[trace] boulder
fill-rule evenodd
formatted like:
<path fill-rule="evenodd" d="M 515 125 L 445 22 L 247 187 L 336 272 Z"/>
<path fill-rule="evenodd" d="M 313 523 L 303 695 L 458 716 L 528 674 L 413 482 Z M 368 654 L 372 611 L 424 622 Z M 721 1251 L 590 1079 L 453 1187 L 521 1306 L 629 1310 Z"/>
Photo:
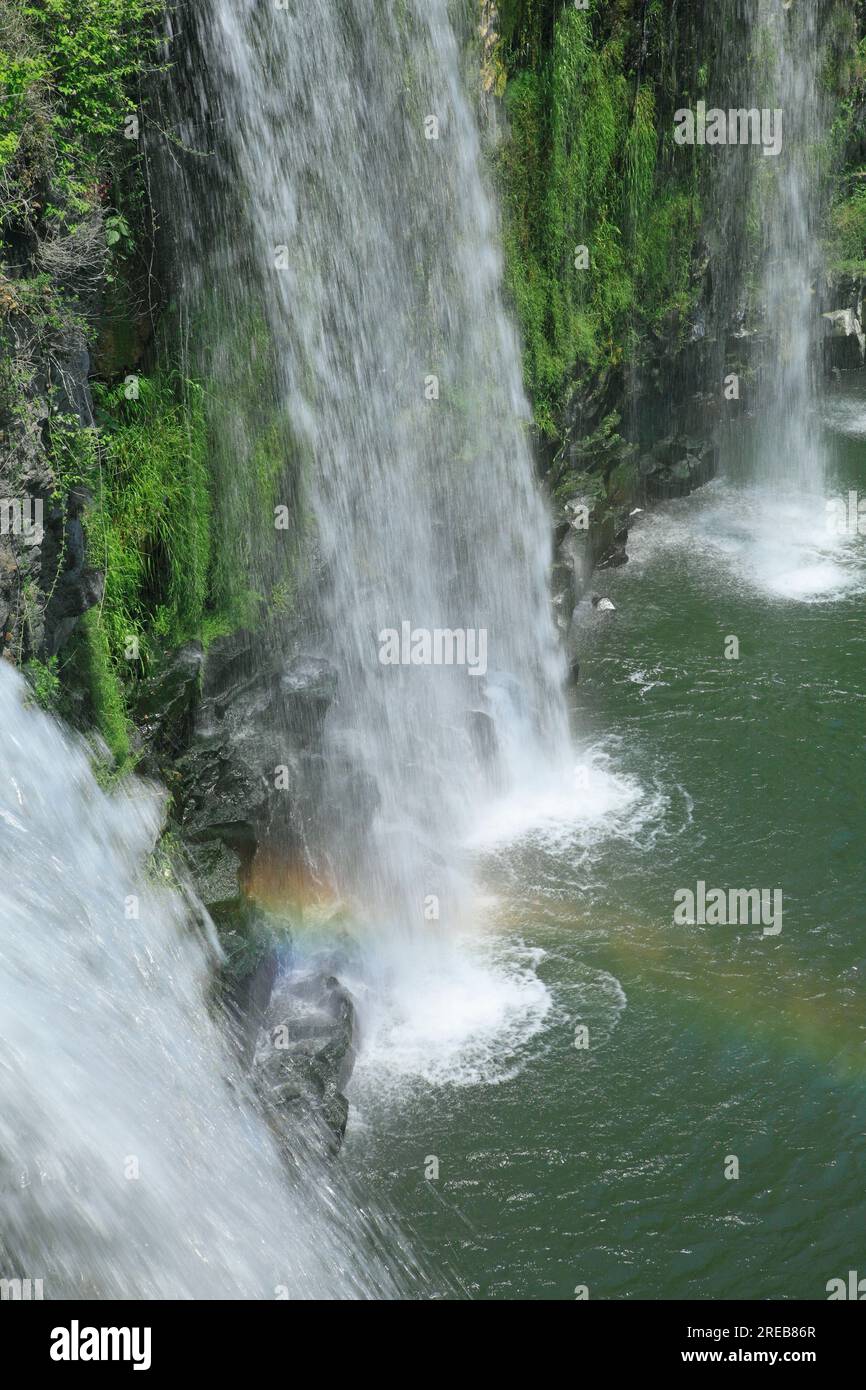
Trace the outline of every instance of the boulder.
<path fill-rule="evenodd" d="M 356 1052 L 356 1015 L 351 995 L 335 976 L 303 975 L 295 976 L 290 970 L 276 978 L 267 1009 L 265 1025 L 259 1030 L 253 1062 L 253 1082 L 271 1124 L 289 1158 L 300 1120 L 307 1134 L 311 1131 L 325 1155 L 336 1155 L 345 1133 L 349 1108 L 343 1090 L 352 1073 Z"/>
<path fill-rule="evenodd" d="M 335 1157 L 344 1136 L 349 1105 L 343 1092 L 354 1068 L 357 1040 L 355 1008 L 351 996 L 335 975 L 326 972 L 314 961 L 301 968 L 294 962 L 291 928 L 287 919 L 240 895 L 211 909 L 224 954 L 217 987 L 237 1052 L 288 1164 L 297 1163 L 301 1150 L 311 1146 L 323 1156 Z"/>

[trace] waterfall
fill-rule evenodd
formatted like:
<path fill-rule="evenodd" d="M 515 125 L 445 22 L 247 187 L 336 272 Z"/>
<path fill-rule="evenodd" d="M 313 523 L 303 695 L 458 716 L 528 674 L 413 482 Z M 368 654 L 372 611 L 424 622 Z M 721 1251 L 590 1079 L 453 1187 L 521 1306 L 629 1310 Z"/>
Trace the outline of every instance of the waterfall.
<path fill-rule="evenodd" d="M 761 124 L 762 140 L 734 142 L 711 149 L 713 217 L 713 314 L 726 333 L 725 391 L 733 369 L 743 413 L 726 396 L 722 414 L 723 479 L 693 506 L 699 543 L 774 600 L 814 601 L 845 592 L 855 580 L 850 550 L 826 523 L 825 497 L 828 469 L 820 410 L 822 230 L 829 138 L 829 103 L 825 70 L 835 20 L 834 7 L 779 0 L 744 0 L 718 46 L 718 106 Z"/>
<path fill-rule="evenodd" d="M 821 143 L 827 136 L 822 66 L 824 54 L 818 5 L 809 4 L 784 5 L 764 0 L 760 4 L 757 61 L 766 65 L 768 105 L 782 111 L 783 137 L 780 156 L 763 159 L 756 187 L 763 211 L 763 271 L 762 296 L 766 321 L 766 348 L 756 395 L 758 419 L 758 481 L 788 498 L 823 496 L 826 463 L 817 408 L 818 344 L 817 290 L 821 266 Z"/>
<path fill-rule="evenodd" d="M 269 1131 L 247 1095 L 246 1084 L 218 1020 L 205 1005 L 215 949 L 205 926 L 196 927 L 183 897 L 143 870 L 160 822 L 158 798 L 141 782 L 134 794 L 110 798 L 96 785 L 87 757 L 52 720 L 23 703 L 24 682 L 0 662 L 0 724 L 4 731 L 4 760 L 0 783 L 0 840 L 5 868 L 0 896 L 0 1078 L 0 1276 L 42 1279 L 45 1298 L 341 1298 L 394 1296 L 409 1262 L 396 1232 L 388 1230 L 388 1268 L 381 1259 L 382 1240 L 334 1171 L 307 1154 L 303 1173 L 290 1183 Z"/>
<path fill-rule="evenodd" d="M 410 936 L 424 928 L 424 901 L 439 899 L 442 923 L 456 921 L 462 891 L 458 848 L 483 802 L 564 756 L 567 744 L 562 665 L 549 603 L 550 524 L 533 472 L 518 342 L 502 303 L 496 209 L 485 181 L 479 129 L 462 80 L 463 49 L 444 0 L 288 0 L 278 5 L 222 0 L 196 10 L 194 38 L 187 38 L 185 89 L 196 98 L 180 119 L 184 157 L 183 213 L 175 217 L 179 270 L 191 339 L 207 338 L 199 359 L 224 424 L 214 466 L 225 511 L 225 547 L 258 593 L 289 590 L 307 612 L 307 638 L 338 670 L 338 694 L 326 726 L 326 778 L 348 763 L 361 774 L 329 795 L 328 874 L 340 893 L 361 903 L 378 926 Z M 436 663 L 387 662 L 386 633 L 446 634 Z M 273 490 L 262 493 L 254 421 L 265 393 L 281 442 L 270 461 Z M 302 540 L 294 550 L 273 526 L 271 503 L 286 503 Z M 475 660 L 459 662 L 464 639 Z M 353 785 L 376 794 L 355 798 Z"/>

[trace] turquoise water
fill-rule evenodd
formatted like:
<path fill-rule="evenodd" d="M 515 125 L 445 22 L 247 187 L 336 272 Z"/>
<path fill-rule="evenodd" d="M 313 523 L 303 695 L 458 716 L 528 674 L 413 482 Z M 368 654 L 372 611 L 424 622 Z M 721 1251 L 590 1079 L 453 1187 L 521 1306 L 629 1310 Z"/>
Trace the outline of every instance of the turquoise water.
<path fill-rule="evenodd" d="M 577 744 L 573 792 L 503 807 L 479 835 L 480 888 L 462 990 L 432 988 L 370 1042 L 353 1083 L 350 1131 L 343 1157 L 375 1197 L 392 1206 L 433 1272 L 434 1295 L 477 1298 L 570 1299 L 585 1285 L 591 1299 L 823 1299 L 827 1280 L 865 1266 L 862 1157 L 866 1120 L 864 867 L 866 715 L 866 538 L 843 543 L 826 534 L 821 501 L 741 492 L 721 482 L 634 521 L 628 566 L 595 578 L 617 611 L 588 612 L 573 713 Z M 782 889 L 785 912 L 780 936 L 764 936 L 759 925 L 675 926 L 673 893 L 702 879 L 709 887 Z M 866 393 L 831 397 L 826 409 L 834 465 L 833 494 L 866 488 Z M 739 639 L 739 660 L 724 659 L 730 636 Z M 574 1046 L 579 1024 L 589 1028 L 589 1048 Z"/>

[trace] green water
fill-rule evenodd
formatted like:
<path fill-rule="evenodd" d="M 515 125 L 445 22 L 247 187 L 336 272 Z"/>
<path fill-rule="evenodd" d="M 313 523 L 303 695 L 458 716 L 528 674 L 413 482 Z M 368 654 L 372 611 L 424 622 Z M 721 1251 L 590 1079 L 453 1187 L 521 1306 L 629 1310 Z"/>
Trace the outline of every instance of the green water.
<path fill-rule="evenodd" d="M 343 1159 L 377 1200 L 391 1206 L 433 1273 L 433 1296 L 569 1300 L 585 1284 L 591 1299 L 823 1299 L 827 1281 L 854 1268 L 866 1275 L 864 1152 L 866 1089 L 864 871 L 866 712 L 865 541 L 828 549 L 820 510 L 804 501 L 741 496 L 716 483 L 692 498 L 636 520 L 627 567 L 595 578 L 617 612 L 588 617 L 574 715 L 584 812 L 558 819 L 555 802 L 537 827 L 502 834 L 480 857 L 489 900 L 479 906 L 477 954 L 492 976 L 518 983 L 502 1024 L 442 1068 L 396 1064 L 385 1043 L 360 1068 L 352 1093 L 353 1116 Z M 783 932 L 766 938 L 758 926 L 674 926 L 673 894 L 701 879 L 712 887 L 782 889 Z M 832 399 L 833 493 L 866 488 L 866 394 Z M 576 1024 L 589 1027 L 589 1049 L 574 1047 Z M 725 638 L 739 637 L 739 660 L 725 660 Z M 729 1155 L 739 1160 L 739 1178 L 724 1176 Z M 530 1018 L 519 1024 L 521 988 Z"/>

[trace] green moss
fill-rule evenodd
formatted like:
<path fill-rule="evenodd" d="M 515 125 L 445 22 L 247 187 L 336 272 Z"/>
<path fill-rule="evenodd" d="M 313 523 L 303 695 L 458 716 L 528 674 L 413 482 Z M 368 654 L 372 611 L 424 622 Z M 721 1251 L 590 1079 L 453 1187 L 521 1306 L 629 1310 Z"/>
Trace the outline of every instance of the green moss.
<path fill-rule="evenodd" d="M 112 660 L 136 661 L 135 648 L 146 662 L 152 644 L 175 645 L 200 633 L 208 595 L 211 509 L 207 463 L 207 441 L 201 388 L 169 373 L 136 380 L 138 386 L 96 387 L 94 393 L 99 431 L 93 470 L 94 501 L 85 521 L 91 562 L 105 571 L 103 626 Z M 137 398 L 127 399 L 128 390 L 137 391 Z"/>
<path fill-rule="evenodd" d="M 695 193 L 674 190 L 666 192 L 643 210 L 639 242 L 639 266 L 638 281 L 642 299 L 644 321 L 654 326 L 668 314 L 673 313 L 684 319 L 693 305 L 693 292 L 690 281 L 693 248 L 696 231 L 700 221 L 700 204 Z"/>
<path fill-rule="evenodd" d="M 823 168 L 830 176 L 830 196 L 824 236 L 824 248 L 827 267 L 831 272 L 857 277 L 866 276 L 866 166 L 863 161 L 863 110 L 866 103 L 866 37 L 863 32 L 866 16 L 840 6 L 834 11 L 823 81 L 836 112 L 829 139 L 820 154 Z"/>
<path fill-rule="evenodd" d="M 62 685 L 58 672 L 58 659 L 54 655 L 46 663 L 34 658 L 25 664 L 24 673 L 30 685 L 34 702 L 47 712 L 55 712 L 59 709 L 62 697 Z"/>
<path fill-rule="evenodd" d="M 659 136 L 654 85 L 629 73 L 625 50 L 633 35 L 637 7 L 622 3 L 612 14 L 595 5 L 587 12 L 525 0 L 513 0 L 501 12 L 510 75 L 504 96 L 510 134 L 497 155 L 497 171 L 505 215 L 506 282 L 523 335 L 525 380 L 539 431 L 556 440 L 571 381 L 629 356 L 644 330 L 673 314 L 683 315 L 691 305 L 690 270 L 698 208 L 691 167 L 682 167 L 674 178 Z M 577 247 L 588 249 L 589 267 L 580 269 Z"/>
<path fill-rule="evenodd" d="M 632 116 L 626 132 L 624 153 L 625 173 L 625 204 L 630 238 L 633 244 L 639 243 L 643 217 L 650 204 L 654 184 L 658 139 L 655 121 L 655 98 L 651 86 L 644 84 L 639 86 L 634 101 Z"/>
<path fill-rule="evenodd" d="M 293 607 L 312 521 L 305 503 L 305 474 L 314 464 L 309 448 L 292 419 L 282 387 L 280 345 L 273 340 L 271 328 L 254 306 L 240 316 L 234 303 L 215 295 L 206 298 L 196 314 L 195 337 L 207 346 L 199 362 L 205 386 L 204 405 L 210 443 L 208 465 L 214 503 L 212 526 L 211 616 L 205 635 L 260 625 L 270 611 L 285 616 Z M 275 529 L 275 507 L 287 507 L 289 526 Z"/>
<path fill-rule="evenodd" d="M 209 483 L 202 389 L 174 374 L 162 373 L 150 378 L 131 378 L 128 385 L 95 387 L 96 428 L 82 428 L 75 416 L 54 415 L 50 421 L 49 450 L 56 480 L 56 498 L 63 500 L 72 486 L 84 486 L 93 498 L 84 516 L 88 562 L 105 575 L 103 601 L 81 619 L 63 681 L 69 695 L 79 687 L 85 694 L 86 711 L 69 710 L 78 723 L 92 722 L 102 735 L 119 767 L 128 764 L 130 753 L 127 691 L 157 650 L 203 635 L 211 569 Z M 37 694 L 48 691 L 46 672 L 34 671 Z"/>
<path fill-rule="evenodd" d="M 230 601 L 204 616 L 200 634 L 200 638 L 206 649 L 219 637 L 227 636 L 241 629 L 255 630 L 261 627 L 263 618 L 269 608 L 264 596 L 251 589 L 236 591 Z"/>
<path fill-rule="evenodd" d="M 116 769 L 121 770 L 128 765 L 131 757 L 130 724 L 118 663 L 113 659 L 102 613 L 98 608 L 89 610 L 81 619 L 73 645 L 67 678 L 73 680 L 76 687 L 84 692 L 89 705 L 88 716 L 103 738 L 115 762 Z"/>
<path fill-rule="evenodd" d="M 838 272 L 857 276 L 866 275 L 866 169 L 855 174 L 856 183 L 853 191 L 839 197 L 833 206 L 830 216 L 828 259 L 829 267 Z"/>
<path fill-rule="evenodd" d="M 74 723 L 98 727 L 119 766 L 131 758 L 126 694 L 155 651 L 202 633 L 211 604 L 211 503 L 202 389 L 165 368 L 138 378 L 138 390 L 117 383 L 141 362 L 144 340 L 150 334 L 153 219 L 147 206 L 147 181 L 136 123 L 144 120 L 143 78 L 155 70 L 163 7 L 159 0 L 3 0 L 0 28 L 0 257 L 11 263 L 8 278 L 0 274 L 0 309 L 26 325 L 27 358 L 0 366 L 0 398 L 17 385 L 21 401 L 40 385 L 36 369 L 45 367 L 49 413 L 45 437 L 46 459 L 54 474 L 52 501 L 65 510 L 71 487 L 82 487 L 93 498 L 84 518 L 88 564 L 106 575 L 103 600 L 77 627 L 67 656 L 28 666 L 36 700 L 52 708 L 59 702 Z M 58 336 L 84 333 L 103 384 L 93 388 L 97 426 L 83 425 L 53 382 Z M 93 353 L 93 324 L 84 309 L 96 289 L 103 295 L 101 352 Z M 63 546 L 57 566 L 56 587 L 67 557 Z"/>
<path fill-rule="evenodd" d="M 608 501 L 614 505 L 623 505 L 631 501 L 636 495 L 638 483 L 638 472 L 636 464 L 630 460 L 623 460 L 611 472 L 607 482 L 607 493 Z"/>

